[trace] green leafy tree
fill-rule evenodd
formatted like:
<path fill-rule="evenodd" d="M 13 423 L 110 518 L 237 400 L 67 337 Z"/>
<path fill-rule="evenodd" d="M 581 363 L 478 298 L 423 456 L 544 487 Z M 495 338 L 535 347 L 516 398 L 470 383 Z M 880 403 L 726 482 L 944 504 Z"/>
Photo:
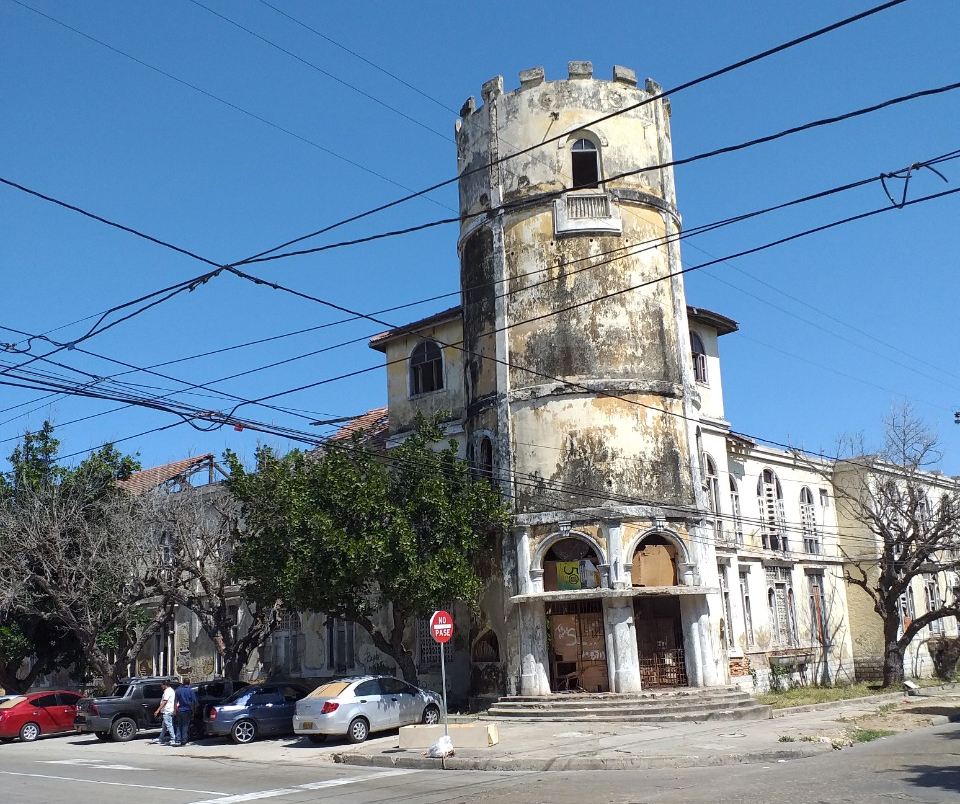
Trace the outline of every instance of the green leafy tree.
<path fill-rule="evenodd" d="M 142 502 L 121 490 L 115 483 L 140 467 L 135 458 L 121 454 L 111 444 L 91 453 L 75 467 L 62 467 L 57 460 L 59 445 L 48 422 L 39 432 L 28 432 L 10 457 L 11 469 L 0 477 L 0 554 L 8 558 L 0 564 L 0 612 L 20 623 L 19 636 L 30 640 L 33 655 L 42 659 L 45 647 L 39 630 L 21 627 L 41 620 L 63 638 L 56 644 L 61 653 L 78 645 L 91 669 L 107 680 L 117 680 L 150 637 L 172 616 L 173 600 L 169 597 L 156 597 L 161 560 L 148 529 L 143 528 Z M 14 630 L 10 631 L 10 645 L 17 644 Z"/>
<path fill-rule="evenodd" d="M 368 632 L 374 645 L 397 663 L 407 681 L 417 682 L 417 666 L 403 635 L 413 619 L 457 599 L 476 606 L 494 555 L 497 535 L 509 525 L 510 515 L 497 490 L 487 480 L 474 480 L 457 454 L 456 442 L 444 443 L 440 417 L 430 420 L 419 418 L 414 434 L 384 455 L 365 448 L 360 435 L 346 443 L 330 442 L 322 452 L 292 452 L 281 457 L 268 447 L 258 448 L 255 472 L 247 473 L 235 455 L 226 455 L 231 475 L 227 485 L 241 504 L 241 526 L 235 539 L 234 566 L 238 576 L 245 579 L 246 591 L 256 602 L 282 599 L 289 608 L 316 611 L 352 621 Z"/>

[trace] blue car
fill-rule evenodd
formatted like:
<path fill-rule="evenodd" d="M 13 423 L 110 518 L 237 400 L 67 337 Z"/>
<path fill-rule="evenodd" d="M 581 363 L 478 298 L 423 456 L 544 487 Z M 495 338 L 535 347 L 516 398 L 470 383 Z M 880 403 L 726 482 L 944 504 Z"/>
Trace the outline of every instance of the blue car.
<path fill-rule="evenodd" d="M 234 743 L 247 744 L 262 735 L 287 735 L 293 733 L 293 716 L 296 702 L 307 695 L 310 690 L 299 685 L 288 683 L 268 682 L 248 686 L 238 691 L 223 701 L 211 707 L 204 717 L 204 730 L 207 735 L 229 737 Z"/>

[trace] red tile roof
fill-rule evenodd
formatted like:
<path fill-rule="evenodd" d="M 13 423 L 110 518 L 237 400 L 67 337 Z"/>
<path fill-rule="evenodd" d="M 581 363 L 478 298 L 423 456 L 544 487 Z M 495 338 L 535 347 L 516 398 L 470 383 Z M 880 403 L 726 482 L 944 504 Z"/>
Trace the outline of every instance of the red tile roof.
<path fill-rule="evenodd" d="M 373 446 L 385 446 L 388 429 L 388 407 L 379 407 L 371 410 L 352 419 L 339 428 L 329 439 L 334 441 L 350 439 L 357 432 L 364 432 L 366 436 L 365 440 Z"/>
<path fill-rule="evenodd" d="M 133 494 L 143 493 L 160 486 L 170 481 L 180 479 L 185 480 L 206 464 L 211 464 L 223 474 L 222 470 L 216 465 L 213 453 L 184 459 L 159 466 L 135 472 L 125 479 L 116 482 L 123 489 Z"/>

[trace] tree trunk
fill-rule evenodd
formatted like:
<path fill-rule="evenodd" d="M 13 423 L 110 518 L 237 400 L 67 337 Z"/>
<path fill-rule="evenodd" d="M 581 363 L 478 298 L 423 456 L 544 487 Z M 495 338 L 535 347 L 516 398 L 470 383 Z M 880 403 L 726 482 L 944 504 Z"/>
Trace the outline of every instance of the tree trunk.
<path fill-rule="evenodd" d="M 884 620 L 884 640 L 883 687 L 887 688 L 895 686 L 901 686 L 904 680 L 904 650 L 898 639 L 899 623 L 899 618 L 895 615 Z"/>

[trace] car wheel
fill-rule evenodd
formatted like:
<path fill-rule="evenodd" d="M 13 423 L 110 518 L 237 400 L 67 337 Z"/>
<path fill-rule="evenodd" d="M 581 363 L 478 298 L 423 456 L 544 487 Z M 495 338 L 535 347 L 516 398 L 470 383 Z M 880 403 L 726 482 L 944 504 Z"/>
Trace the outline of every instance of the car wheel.
<path fill-rule="evenodd" d="M 440 721 L 440 710 L 434 705 L 429 705 L 423 710 L 422 723 L 428 725 L 437 725 Z"/>
<path fill-rule="evenodd" d="M 133 719 L 126 717 L 121 717 L 114 722 L 111 729 L 111 735 L 114 741 L 123 742 L 133 739 L 137 731 L 137 725 Z"/>
<path fill-rule="evenodd" d="M 98 740 L 103 741 L 107 741 L 111 739 L 111 735 L 110 732 L 99 731 L 94 733 Z"/>
<path fill-rule="evenodd" d="M 369 724 L 363 717 L 356 717 L 350 724 L 348 728 L 347 737 L 348 741 L 355 744 L 364 742 L 367 738 L 369 734 Z"/>
<path fill-rule="evenodd" d="M 37 739 L 40 734 L 40 729 L 37 723 L 27 722 L 21 728 L 19 734 L 20 740 L 24 742 L 31 742 Z"/>
<path fill-rule="evenodd" d="M 251 742 L 255 739 L 257 730 L 256 725 L 253 721 L 244 719 L 236 722 L 231 729 L 230 736 L 232 741 L 237 744 L 246 744 Z"/>
<path fill-rule="evenodd" d="M 309 741 L 313 743 L 318 744 L 325 742 L 328 736 L 324 734 L 309 734 L 308 737 Z"/>

